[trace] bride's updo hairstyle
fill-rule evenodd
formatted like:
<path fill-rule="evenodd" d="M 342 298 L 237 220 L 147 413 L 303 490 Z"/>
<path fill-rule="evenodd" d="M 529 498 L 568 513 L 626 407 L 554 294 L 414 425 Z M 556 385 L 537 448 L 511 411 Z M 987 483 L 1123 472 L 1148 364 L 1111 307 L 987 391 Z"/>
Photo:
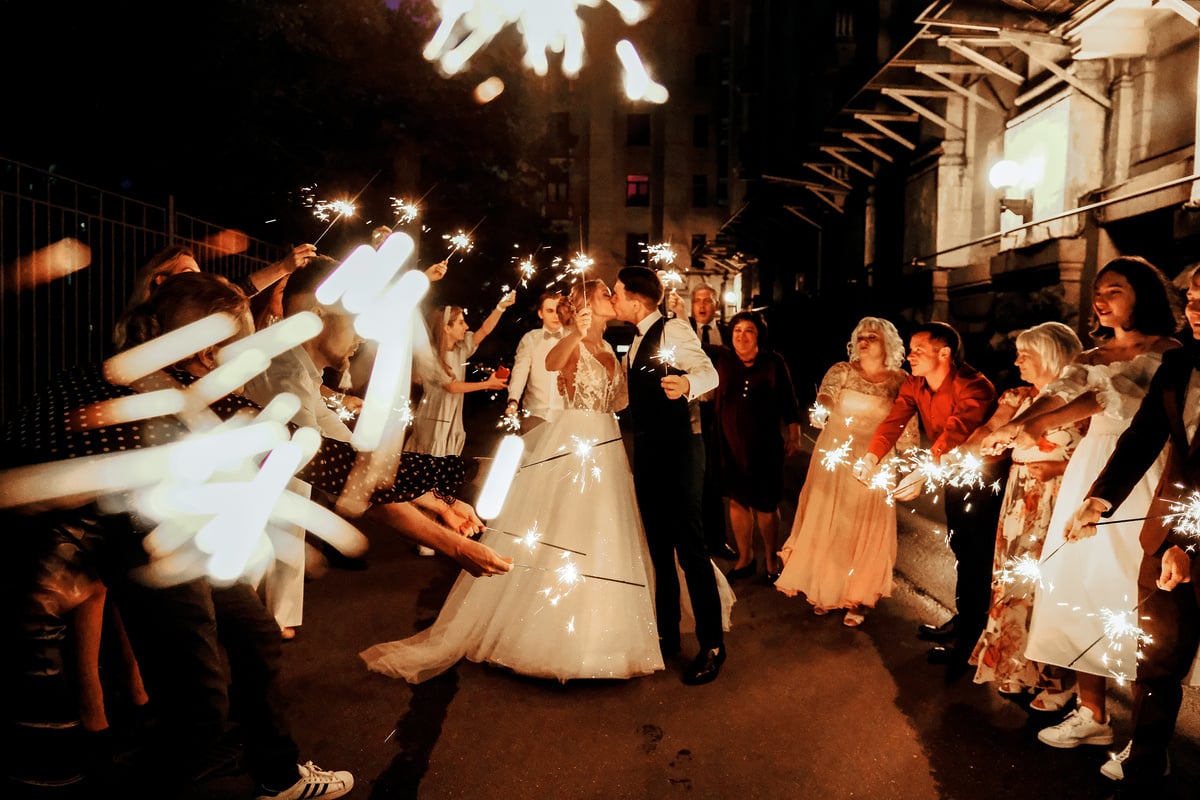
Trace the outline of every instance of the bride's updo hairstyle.
<path fill-rule="evenodd" d="M 227 279 L 217 274 L 198 272 L 183 272 L 166 278 L 162 283 L 152 289 L 148 299 L 130 310 L 127 315 L 126 335 L 123 349 L 127 349 L 215 313 L 227 313 L 237 318 L 248 318 L 250 310 L 249 302 L 244 293 Z"/>
<path fill-rule="evenodd" d="M 564 326 L 572 326 L 574 318 L 576 312 L 583 309 L 590 301 L 590 299 L 597 289 L 603 282 L 598 279 L 590 279 L 578 283 L 572 288 L 566 298 L 566 302 L 559 301 L 556 308 L 558 317 Z"/>

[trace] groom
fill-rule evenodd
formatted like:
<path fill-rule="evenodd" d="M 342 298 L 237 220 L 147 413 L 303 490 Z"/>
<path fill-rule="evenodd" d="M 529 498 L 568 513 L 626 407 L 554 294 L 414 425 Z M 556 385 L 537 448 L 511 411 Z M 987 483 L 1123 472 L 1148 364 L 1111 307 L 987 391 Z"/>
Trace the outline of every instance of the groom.
<path fill-rule="evenodd" d="M 700 651 L 683 676 L 685 684 L 698 685 L 715 680 L 727 655 L 723 642 L 722 610 L 712 563 L 707 553 L 701 518 L 701 498 L 705 458 L 696 398 L 718 386 L 718 375 L 688 323 L 681 319 L 666 320 L 658 309 L 664 289 L 656 273 L 646 267 L 626 267 L 619 272 L 613 298 L 617 317 L 638 327 L 626 359 L 629 397 L 628 417 L 633 441 L 633 473 L 635 488 L 656 578 L 656 613 L 662 654 L 666 659 L 680 652 L 680 593 L 676 557 L 685 577 L 695 619 Z"/>

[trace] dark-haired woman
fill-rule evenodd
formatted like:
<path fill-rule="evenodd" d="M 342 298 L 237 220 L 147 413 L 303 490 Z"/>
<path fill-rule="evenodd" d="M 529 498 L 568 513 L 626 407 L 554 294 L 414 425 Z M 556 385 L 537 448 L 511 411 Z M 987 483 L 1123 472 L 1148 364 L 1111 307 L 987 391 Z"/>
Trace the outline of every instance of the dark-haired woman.
<path fill-rule="evenodd" d="M 756 523 L 762 539 L 768 579 L 775 580 L 783 568 L 777 552 L 779 519 L 778 507 L 781 500 L 784 456 L 796 452 L 801 444 L 799 407 L 786 362 L 776 351 L 766 349 L 767 333 L 765 320 L 753 312 L 741 312 L 732 318 L 729 328 L 732 347 L 716 350 L 716 365 L 720 379 L 715 400 L 723 489 L 730 502 L 730 518 L 739 558 L 728 575 L 730 581 L 753 576 L 757 570 L 753 540 Z"/>

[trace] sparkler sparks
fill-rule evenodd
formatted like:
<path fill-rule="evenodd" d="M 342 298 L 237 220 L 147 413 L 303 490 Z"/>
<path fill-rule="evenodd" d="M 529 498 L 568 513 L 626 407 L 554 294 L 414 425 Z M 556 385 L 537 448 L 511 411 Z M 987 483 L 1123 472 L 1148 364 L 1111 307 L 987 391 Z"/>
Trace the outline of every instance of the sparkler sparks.
<path fill-rule="evenodd" d="M 403 198 L 391 197 L 390 200 L 393 210 L 397 216 L 397 224 L 408 224 L 415 220 L 419 214 L 420 209 L 416 203 Z"/>
<path fill-rule="evenodd" d="M 518 266 L 518 270 L 521 277 L 520 285 L 523 289 L 527 286 L 528 282 L 533 276 L 536 270 L 536 266 L 531 256 L 527 257 L 520 262 Z"/>
<path fill-rule="evenodd" d="M 674 263 L 676 257 L 673 247 L 668 243 L 651 244 L 647 248 L 647 253 L 649 260 L 653 263 L 670 265 Z M 677 277 L 679 273 L 674 273 Z"/>
<path fill-rule="evenodd" d="M 850 436 L 841 444 L 834 448 L 827 450 L 822 450 L 822 457 L 821 462 L 823 467 L 829 471 L 833 471 L 836 467 L 849 464 L 849 454 L 853 440 L 853 436 Z"/>
<path fill-rule="evenodd" d="M 473 243 L 469 234 L 460 230 L 453 234 L 444 234 L 442 238 L 446 240 L 450 246 L 450 254 L 460 251 L 468 252 L 473 248 Z"/>
<path fill-rule="evenodd" d="M 582 252 L 577 252 L 575 256 L 570 260 L 567 272 L 581 278 L 594 264 L 594 260 L 589 256 Z"/>
<path fill-rule="evenodd" d="M 677 368 L 677 358 L 676 347 L 672 345 L 663 345 L 658 351 L 655 356 L 656 360 L 670 368 Z"/>
<path fill-rule="evenodd" d="M 572 477 L 572 482 L 579 486 L 581 492 L 586 489 L 589 479 L 598 481 L 601 476 L 601 471 L 594 458 L 593 450 L 599 441 L 595 439 L 585 439 L 574 434 L 571 438 L 571 451 L 579 460 L 579 467 Z"/>
<path fill-rule="evenodd" d="M 442 18 L 438 28 L 423 50 L 426 59 L 437 63 L 446 74 L 458 73 L 476 53 L 491 42 L 504 28 L 514 24 L 524 37 L 525 49 L 523 63 L 539 75 L 547 75 L 549 68 L 547 51 L 563 54 L 561 68 L 566 77 L 575 77 L 582 68 L 585 48 L 582 23 L 577 14 L 578 7 L 599 7 L 605 0 L 435 0 Z M 620 14 L 626 24 L 633 25 L 641 21 L 648 11 L 636 0 L 607 0 Z"/>
<path fill-rule="evenodd" d="M 811 423 L 815 427 L 823 428 L 828 422 L 831 413 L 830 409 L 819 403 L 814 403 L 809 412 L 809 418 Z"/>

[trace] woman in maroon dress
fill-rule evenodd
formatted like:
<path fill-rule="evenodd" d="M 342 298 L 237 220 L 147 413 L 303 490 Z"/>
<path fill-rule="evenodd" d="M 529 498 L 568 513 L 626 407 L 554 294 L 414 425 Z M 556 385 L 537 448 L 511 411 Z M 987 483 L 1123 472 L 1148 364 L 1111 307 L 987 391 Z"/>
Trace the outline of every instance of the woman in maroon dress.
<path fill-rule="evenodd" d="M 754 312 L 742 312 L 734 316 L 730 325 L 732 348 L 718 348 L 714 355 L 720 379 L 715 401 L 724 495 L 730 500 L 730 517 L 739 557 L 728 576 L 731 581 L 755 575 L 757 568 L 752 539 L 756 523 L 763 541 L 768 580 L 774 580 L 782 569 L 777 550 L 779 520 L 778 507 L 781 500 L 784 456 L 800 450 L 800 420 L 798 403 L 786 363 L 778 353 L 766 348 L 766 323 Z"/>

